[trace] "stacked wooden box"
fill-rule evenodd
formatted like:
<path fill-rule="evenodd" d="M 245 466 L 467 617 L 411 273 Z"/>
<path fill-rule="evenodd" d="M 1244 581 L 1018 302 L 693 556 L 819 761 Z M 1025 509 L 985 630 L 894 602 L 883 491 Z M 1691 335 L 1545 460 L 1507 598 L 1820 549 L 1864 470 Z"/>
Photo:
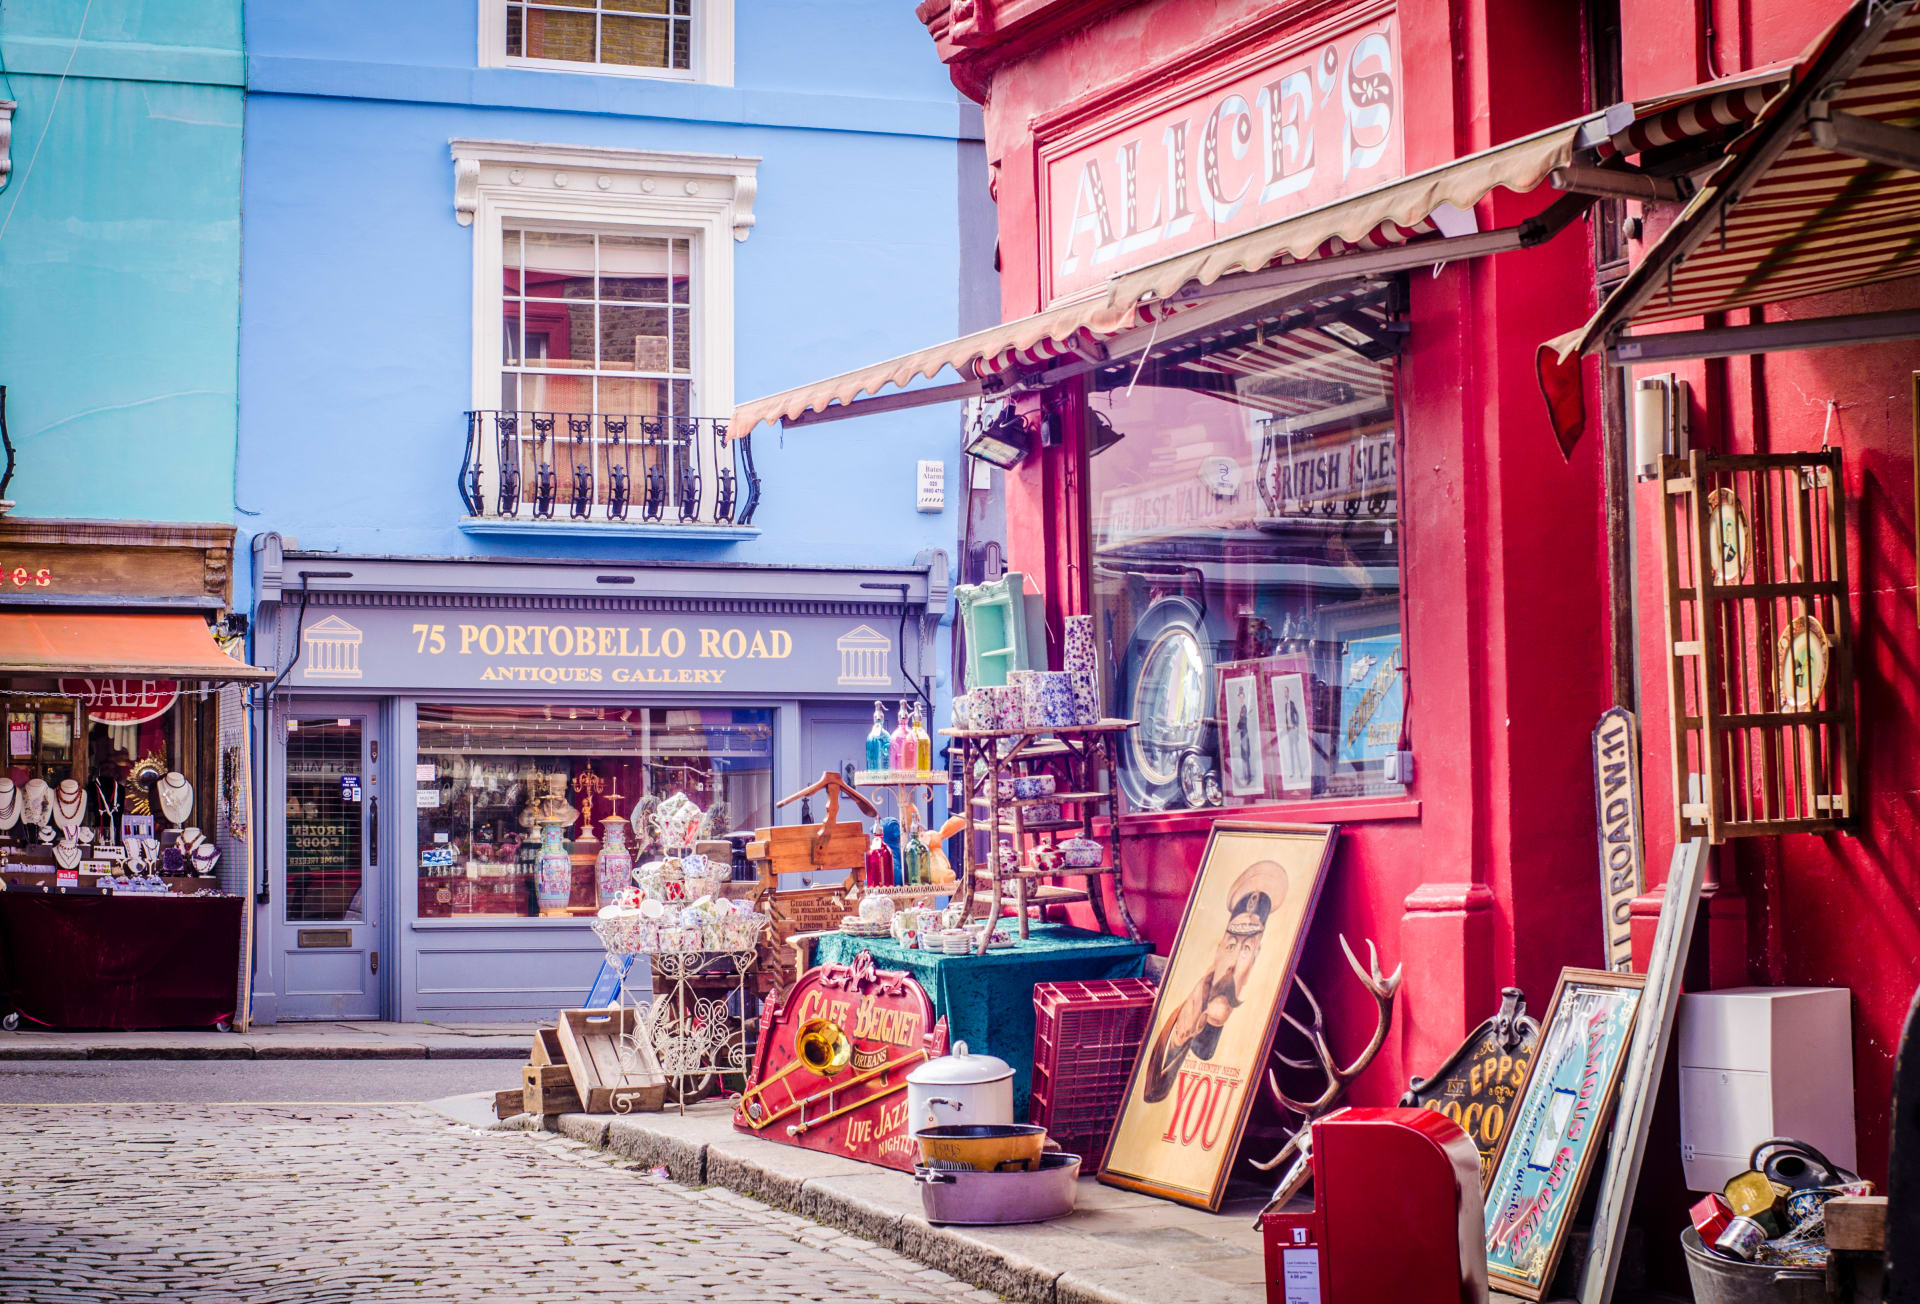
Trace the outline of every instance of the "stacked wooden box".
<path fill-rule="evenodd" d="M 537 1030 L 519 1088 L 496 1092 L 494 1106 L 496 1117 L 505 1118 L 522 1112 L 542 1116 L 571 1112 L 602 1113 L 655 1112 L 665 1103 L 666 1080 L 647 1040 L 632 1040 L 637 1012 L 628 1008 L 560 1011 L 555 1026 Z"/>

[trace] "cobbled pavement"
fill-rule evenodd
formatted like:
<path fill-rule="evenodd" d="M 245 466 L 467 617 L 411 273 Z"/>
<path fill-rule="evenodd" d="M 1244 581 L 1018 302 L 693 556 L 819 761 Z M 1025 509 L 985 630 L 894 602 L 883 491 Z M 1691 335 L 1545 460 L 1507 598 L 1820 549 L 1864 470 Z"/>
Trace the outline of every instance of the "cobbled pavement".
<path fill-rule="evenodd" d="M 0 1299 L 9 1304 L 92 1304 L 176 1300 L 204 1304 L 381 1304 L 509 1300 L 524 1304 L 625 1299 L 677 1304 L 816 1301 L 838 1304 L 996 1304 L 997 1297 L 839 1231 L 719 1189 L 693 1190 L 635 1169 L 632 1164 L 553 1134 L 478 1131 L 409 1106 L 142 1105 L 95 1107 L 0 1107 Z"/>

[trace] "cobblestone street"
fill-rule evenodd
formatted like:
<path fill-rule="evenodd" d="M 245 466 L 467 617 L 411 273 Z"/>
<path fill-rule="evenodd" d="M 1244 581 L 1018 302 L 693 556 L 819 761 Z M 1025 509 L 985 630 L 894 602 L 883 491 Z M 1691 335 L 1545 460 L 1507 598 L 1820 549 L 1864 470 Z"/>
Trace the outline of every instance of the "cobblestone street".
<path fill-rule="evenodd" d="M 0 1111 L 0 1298 L 12 1304 L 141 1300 L 247 1304 L 499 1300 L 552 1302 L 635 1298 L 674 1301 L 992 1302 L 996 1297 L 840 1232 L 721 1190 L 692 1191 L 557 1136 L 516 1132 L 481 1133 L 412 1106 L 144 1105 L 12 1107 Z"/>

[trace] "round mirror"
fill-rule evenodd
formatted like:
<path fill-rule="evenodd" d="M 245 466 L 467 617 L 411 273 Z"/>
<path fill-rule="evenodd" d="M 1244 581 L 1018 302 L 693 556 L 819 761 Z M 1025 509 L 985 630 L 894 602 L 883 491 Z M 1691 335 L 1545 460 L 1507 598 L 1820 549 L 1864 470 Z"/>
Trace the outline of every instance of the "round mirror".
<path fill-rule="evenodd" d="M 1190 601 L 1170 597 L 1152 607 L 1138 626 L 1128 660 L 1128 685 L 1124 697 L 1138 726 L 1129 734 L 1123 778 L 1131 802 L 1146 810 L 1193 803 L 1185 791 L 1194 785 L 1191 774 L 1183 785 L 1183 761 L 1190 772 L 1200 763 L 1207 717 L 1208 660 L 1199 633 L 1199 613 Z"/>

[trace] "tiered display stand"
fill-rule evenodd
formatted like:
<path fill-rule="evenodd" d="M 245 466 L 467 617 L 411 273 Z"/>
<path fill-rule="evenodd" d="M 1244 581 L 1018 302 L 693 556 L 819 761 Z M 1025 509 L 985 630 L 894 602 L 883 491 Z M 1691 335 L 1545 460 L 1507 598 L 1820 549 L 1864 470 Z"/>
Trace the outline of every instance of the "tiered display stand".
<path fill-rule="evenodd" d="M 1116 746 L 1135 721 L 1106 719 L 1092 724 L 1004 730 L 943 730 L 960 747 L 965 791 L 965 866 L 960 887 L 967 914 L 998 920 L 1010 893 L 1023 939 L 1029 934 L 1029 908 L 1087 902 L 1101 930 L 1112 932 L 1100 879 L 1111 878 L 1114 901 L 1127 937 L 1138 940 L 1139 934 L 1126 903 L 1119 870 L 1122 832 Z M 1106 860 L 1096 867 L 1037 869 L 1027 867 L 1027 851 L 1073 837 L 1092 837 L 1094 820 L 1104 815 L 1107 822 Z M 1057 786 L 1054 795 L 1025 799 L 1005 795 L 1013 777 L 1052 773 Z M 1061 805 L 1061 818 L 1042 822 L 1027 817 L 1033 806 Z M 1085 886 L 1071 887 L 1058 881 L 1078 877 Z M 988 888 L 984 909 L 978 909 L 980 887 Z M 986 851 L 982 861 L 977 833 L 985 835 Z M 980 940 L 983 953 L 992 930 Z"/>
<path fill-rule="evenodd" d="M 676 952 L 649 952 L 632 950 L 626 936 L 596 919 L 596 931 L 617 969 L 620 957 L 649 961 L 647 977 L 637 975 L 638 963 L 630 963 L 621 974 L 614 1001 L 606 1008 L 623 1013 L 619 1038 L 620 1065 L 624 1075 L 638 1077 L 652 1072 L 665 1076 L 670 1097 L 682 1108 L 719 1088 L 723 1074 L 745 1074 L 751 1053 L 747 1038 L 746 1014 L 749 1009 L 749 980 L 757 948 Z"/>
<path fill-rule="evenodd" d="M 878 794 L 877 802 L 882 810 L 889 810 L 901 823 L 903 844 L 911 825 L 923 830 L 931 829 L 932 798 L 935 790 L 948 782 L 946 771 L 863 770 L 854 772 L 854 786 Z M 952 885 L 931 885 L 897 886 L 865 884 L 863 873 L 861 895 L 875 894 L 893 897 L 900 905 L 916 904 L 953 893 Z"/>

